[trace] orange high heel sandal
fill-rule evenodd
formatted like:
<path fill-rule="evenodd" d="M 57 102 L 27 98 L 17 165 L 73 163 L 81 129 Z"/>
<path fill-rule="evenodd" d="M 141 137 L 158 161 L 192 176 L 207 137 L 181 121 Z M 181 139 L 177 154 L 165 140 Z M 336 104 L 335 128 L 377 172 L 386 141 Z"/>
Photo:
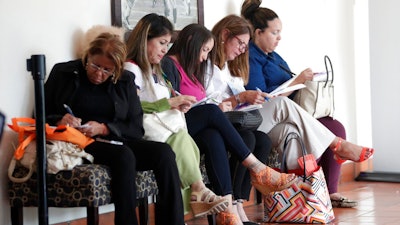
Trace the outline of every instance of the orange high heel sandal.
<path fill-rule="evenodd" d="M 251 172 L 251 182 L 254 187 L 263 194 L 265 195 L 271 192 L 278 191 L 280 191 L 287 188 L 291 186 L 295 181 L 296 176 L 293 174 L 280 173 L 280 175 L 279 179 L 276 183 L 272 183 L 272 169 L 268 167 L 263 170 L 257 173 Z"/>
<path fill-rule="evenodd" d="M 234 225 L 243 224 L 240 221 L 239 217 L 236 214 L 232 213 L 224 212 L 222 212 L 218 214 L 217 219 L 216 221 L 217 225 Z"/>
<path fill-rule="evenodd" d="M 373 148 L 363 147 L 358 160 L 353 162 L 362 162 L 368 159 L 374 154 L 374 150 Z M 334 158 L 337 162 L 339 164 L 341 164 L 348 160 L 346 159 L 341 158 L 337 152 L 340 147 L 341 147 L 343 140 L 344 139 L 340 138 L 339 139 L 335 146 L 332 150 L 333 151 L 335 155 Z M 367 157 L 365 156 L 367 152 L 368 152 L 372 153 Z"/>

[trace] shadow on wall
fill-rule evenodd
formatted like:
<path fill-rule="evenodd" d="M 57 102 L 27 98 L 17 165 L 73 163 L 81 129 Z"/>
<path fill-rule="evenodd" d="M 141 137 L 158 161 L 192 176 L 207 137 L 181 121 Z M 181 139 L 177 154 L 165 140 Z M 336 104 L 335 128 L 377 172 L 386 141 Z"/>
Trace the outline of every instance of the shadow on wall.
<path fill-rule="evenodd" d="M 79 58 L 81 57 L 84 50 L 88 47 L 89 43 L 93 40 L 100 34 L 104 32 L 108 32 L 117 35 L 123 40 L 125 31 L 124 32 L 124 28 L 120 27 L 112 26 L 99 25 L 95 25 L 86 31 L 86 33 L 79 31 L 75 32 L 74 37 L 74 46 L 76 46 L 75 52 L 77 57 Z"/>

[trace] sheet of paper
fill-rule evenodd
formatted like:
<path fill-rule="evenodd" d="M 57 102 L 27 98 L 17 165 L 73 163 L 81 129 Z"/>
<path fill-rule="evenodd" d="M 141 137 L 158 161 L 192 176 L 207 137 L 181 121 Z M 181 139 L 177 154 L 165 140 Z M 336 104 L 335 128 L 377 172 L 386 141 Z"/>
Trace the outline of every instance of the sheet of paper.
<path fill-rule="evenodd" d="M 326 81 L 327 77 L 327 72 L 316 72 L 315 74 L 314 72 L 313 81 Z M 331 73 L 331 71 L 328 72 Z"/>
<path fill-rule="evenodd" d="M 280 88 L 279 88 L 279 87 L 270 93 L 271 95 L 276 96 L 277 96 L 281 94 L 297 90 L 307 87 L 303 84 L 297 84 L 292 86 L 287 86 Z M 281 87 L 283 85 L 279 86 Z"/>
<path fill-rule="evenodd" d="M 293 77 L 282 84 L 276 88 L 276 89 L 269 93 L 270 94 L 275 96 L 279 94 L 276 93 L 283 93 L 285 92 L 280 92 L 283 90 L 289 86 L 290 86 L 290 85 L 297 77 L 298 76 L 293 76 Z"/>

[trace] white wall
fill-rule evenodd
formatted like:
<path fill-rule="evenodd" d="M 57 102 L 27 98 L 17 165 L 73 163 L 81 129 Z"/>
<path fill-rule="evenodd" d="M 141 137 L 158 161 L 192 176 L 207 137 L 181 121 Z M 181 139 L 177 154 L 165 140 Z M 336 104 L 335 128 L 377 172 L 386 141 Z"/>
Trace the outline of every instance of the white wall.
<path fill-rule="evenodd" d="M 336 74 L 336 117 L 345 125 L 349 140 L 367 145 L 372 144 L 371 137 L 369 77 L 368 14 L 368 2 L 363 0 L 265 0 L 263 6 L 269 7 L 276 11 L 283 22 L 283 38 L 277 51 L 284 56 L 294 72 L 299 72 L 307 67 L 317 70 L 323 70 L 323 57 L 326 53 L 332 60 Z M 106 0 L 39 0 L 33 1 L 16 0 L 12 1 L 0 1 L 0 26 L 3 30 L 0 45 L 0 109 L 9 118 L 13 117 L 30 116 L 33 105 L 33 82 L 31 74 L 26 71 L 26 60 L 33 54 L 45 54 L 47 73 L 56 62 L 69 60 L 75 58 L 75 47 L 83 32 L 95 24 L 111 25 L 110 1 Z M 394 77 L 398 64 L 389 60 L 393 58 L 395 48 L 391 49 L 390 41 L 396 42 L 396 36 L 383 40 L 382 36 L 386 38 L 389 31 L 396 29 L 395 25 L 385 29 L 381 24 L 387 23 L 388 19 L 383 21 L 379 17 L 396 16 L 395 12 L 385 15 L 386 6 L 382 6 L 381 1 L 371 0 L 375 9 L 379 9 L 380 15 L 372 17 L 380 22 L 371 24 L 375 32 L 371 32 L 371 52 L 378 55 L 371 57 L 372 66 L 371 73 L 376 76 L 372 80 L 375 95 L 373 99 L 374 144 L 378 149 L 374 162 L 375 166 L 380 164 L 378 160 L 388 161 L 382 157 L 385 150 L 396 150 L 386 148 L 396 131 L 387 128 L 396 120 L 383 115 L 377 109 L 386 109 L 381 99 L 388 100 L 392 98 L 377 98 L 382 90 L 375 89 L 377 84 L 384 88 L 382 81 L 376 78 L 385 75 Z M 0 149 L 0 187 L 0 224 L 10 225 L 6 172 L 12 153 L 11 142 L 15 141 L 15 134 L 6 129 Z M 227 14 L 240 12 L 241 0 L 204 0 L 205 25 L 211 29 L 215 22 Z M 56 209 L 50 208 L 49 221 L 55 223 L 85 216 L 84 208 L 72 209 Z M 37 208 L 24 209 L 25 215 L 25 225 L 37 224 Z M 385 59 L 386 52 L 379 52 L 383 44 L 387 48 L 391 58 Z M 395 9 L 396 0 L 388 1 L 387 10 Z M 112 210 L 112 206 L 101 208 L 102 212 Z M 390 164 L 395 166 L 394 157 Z M 376 123 L 384 121 L 390 118 L 386 123 Z M 388 61 L 391 67 L 387 67 Z"/>
<path fill-rule="evenodd" d="M 33 1 L 16 0 L 12 1 L 0 1 L 0 26 L 2 30 L 0 45 L 0 110 L 5 113 L 8 119 L 15 117 L 30 116 L 33 108 L 33 80 L 30 72 L 26 71 L 26 59 L 35 54 L 46 54 L 46 67 L 48 74 L 52 66 L 57 62 L 68 60 L 75 58 L 75 47 L 82 33 L 95 24 L 102 24 L 109 25 L 111 14 L 109 0 L 70 0 L 66 1 L 56 0 L 39 0 Z M 10 225 L 10 216 L 7 187 L 7 172 L 8 164 L 12 154 L 11 142 L 15 141 L 15 134 L 7 130 L 0 146 L 0 198 L 0 225 Z M 71 209 L 66 210 L 50 208 L 49 222 L 54 223 L 67 220 L 71 218 L 84 217 L 86 212 L 83 208 Z M 38 223 L 36 208 L 25 208 L 24 224 L 29 225 Z M 100 209 L 106 211 L 112 209 L 113 205 Z"/>
<path fill-rule="evenodd" d="M 374 160 L 374 168 L 378 171 L 387 171 L 400 172 L 399 160 L 400 156 L 399 146 L 398 144 L 400 121 L 399 117 L 400 113 L 400 106 L 398 98 L 398 85 L 400 82 L 400 65 L 399 61 L 400 43 L 400 17 L 398 11 L 400 7 L 400 2 L 395 0 L 388 0 L 384 1 L 374 0 L 370 0 L 370 34 L 370 42 L 371 58 L 370 56 L 371 65 L 372 123 L 373 142 L 377 150 Z"/>

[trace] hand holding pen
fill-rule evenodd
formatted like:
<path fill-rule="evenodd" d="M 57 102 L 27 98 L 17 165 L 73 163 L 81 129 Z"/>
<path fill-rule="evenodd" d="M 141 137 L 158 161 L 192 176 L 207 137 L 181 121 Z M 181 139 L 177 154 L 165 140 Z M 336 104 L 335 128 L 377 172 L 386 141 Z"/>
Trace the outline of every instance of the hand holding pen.
<path fill-rule="evenodd" d="M 263 92 L 260 88 L 256 87 L 256 90 L 264 97 L 265 101 L 269 102 L 271 97 L 274 97 L 272 96 L 267 93 Z"/>
<path fill-rule="evenodd" d="M 81 126 L 82 119 L 75 117 L 75 116 L 71 108 L 66 104 L 63 105 L 67 112 L 68 113 L 64 115 L 60 122 L 60 124 L 63 124 L 68 126 L 75 127 L 76 128 Z"/>
<path fill-rule="evenodd" d="M 81 131 L 85 136 L 92 137 L 99 135 L 105 136 L 109 134 L 109 131 L 107 126 L 103 123 L 102 123 L 95 121 L 89 121 L 81 126 L 81 119 L 74 116 L 74 114 L 72 110 L 68 105 L 64 104 L 64 107 L 68 113 L 64 115 L 63 120 L 62 118 L 61 123 L 75 128 Z"/>
<path fill-rule="evenodd" d="M 308 68 L 304 70 L 299 74 L 299 78 L 301 81 L 299 82 L 304 83 L 306 82 L 304 81 L 308 81 L 313 79 L 314 75 L 313 71 L 309 68 Z"/>
<path fill-rule="evenodd" d="M 169 105 L 170 103 L 171 108 L 177 109 L 183 112 L 187 112 L 196 101 L 196 98 L 193 96 L 185 95 L 181 95 L 179 92 L 175 91 L 176 95 L 176 96 L 173 97 L 168 99 Z"/>

